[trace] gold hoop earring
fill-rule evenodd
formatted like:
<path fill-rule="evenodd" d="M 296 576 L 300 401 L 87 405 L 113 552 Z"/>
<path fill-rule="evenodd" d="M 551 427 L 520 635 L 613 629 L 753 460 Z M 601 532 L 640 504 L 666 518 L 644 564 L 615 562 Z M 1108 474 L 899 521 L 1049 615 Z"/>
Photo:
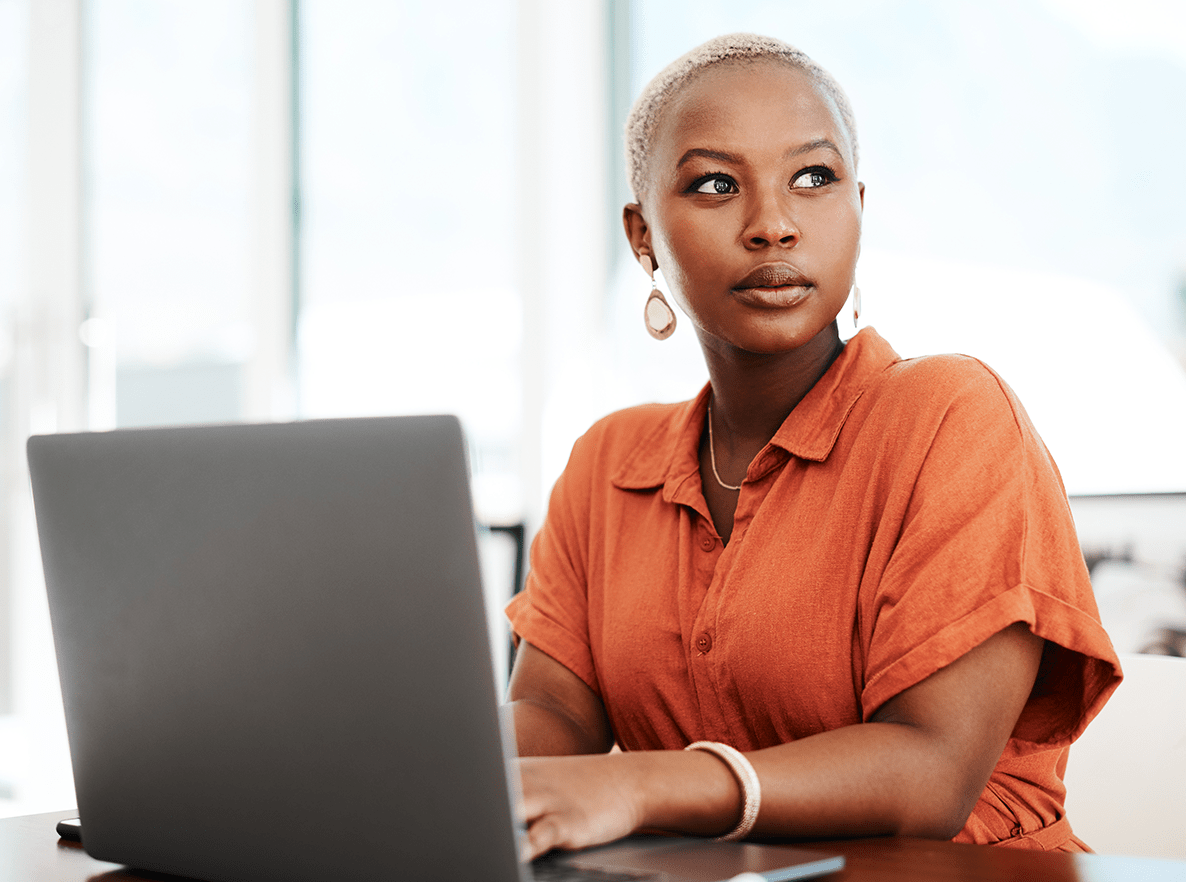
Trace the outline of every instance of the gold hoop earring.
<path fill-rule="evenodd" d="M 854 284 L 852 288 L 853 318 L 854 328 L 858 327 L 858 322 L 861 310 L 861 291 L 859 287 Z"/>
<path fill-rule="evenodd" d="M 639 258 L 644 268 L 651 277 L 652 287 L 644 307 L 644 322 L 649 335 L 658 340 L 665 340 L 674 332 L 676 324 L 676 316 L 673 310 L 658 287 L 658 282 L 654 276 L 657 270 L 650 255 L 642 254 Z"/>

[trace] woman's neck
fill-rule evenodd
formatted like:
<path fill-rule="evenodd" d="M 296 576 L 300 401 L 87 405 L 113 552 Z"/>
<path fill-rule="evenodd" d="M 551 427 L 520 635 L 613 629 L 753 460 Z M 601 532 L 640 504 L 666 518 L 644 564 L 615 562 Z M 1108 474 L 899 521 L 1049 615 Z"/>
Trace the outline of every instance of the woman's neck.
<path fill-rule="evenodd" d="M 702 345 L 712 386 L 712 404 L 717 457 L 724 454 L 735 462 L 742 459 L 747 464 L 774 435 L 790 413 L 829 368 L 844 347 L 834 323 L 806 344 L 793 351 L 774 355 L 761 355 L 709 345 Z"/>

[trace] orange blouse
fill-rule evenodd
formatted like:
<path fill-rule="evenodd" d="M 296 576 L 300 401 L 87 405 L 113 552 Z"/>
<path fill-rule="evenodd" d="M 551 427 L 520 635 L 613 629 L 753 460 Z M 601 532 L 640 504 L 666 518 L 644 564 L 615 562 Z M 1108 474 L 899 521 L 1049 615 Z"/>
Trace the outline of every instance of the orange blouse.
<path fill-rule="evenodd" d="M 940 356 L 903 360 L 871 328 L 859 332 L 750 465 L 739 496 L 731 540 L 723 547 L 703 497 L 697 454 L 705 420 L 708 386 L 691 402 L 630 408 L 599 421 L 577 443 L 551 497 L 547 518 L 533 544 L 527 586 L 507 607 L 515 633 L 576 673 L 602 698 L 622 749 L 678 749 L 698 739 L 723 741 L 747 752 L 868 720 L 883 702 L 935 672 L 1012 623 L 1023 622 L 1047 642 L 1036 684 L 1001 758 L 958 840 L 1060 849 L 1080 849 L 1064 816 L 1062 775 L 1069 745 L 1102 706 L 1121 678 L 1118 661 L 1100 621 L 1059 473 L 1019 402 L 998 376 L 972 357 Z"/>

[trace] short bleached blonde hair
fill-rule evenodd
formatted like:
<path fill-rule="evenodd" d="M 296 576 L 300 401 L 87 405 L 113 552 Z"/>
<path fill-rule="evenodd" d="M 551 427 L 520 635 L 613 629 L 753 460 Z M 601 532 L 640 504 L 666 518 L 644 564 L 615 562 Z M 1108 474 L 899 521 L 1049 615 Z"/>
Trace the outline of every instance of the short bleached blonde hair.
<path fill-rule="evenodd" d="M 722 63 L 767 60 L 775 61 L 806 73 L 833 101 L 851 142 L 854 170 L 857 164 L 858 150 L 855 118 L 848 98 L 836 80 L 823 68 L 803 52 L 778 39 L 747 33 L 735 33 L 717 37 L 698 46 L 674 61 L 653 78 L 636 100 L 627 119 L 625 130 L 626 167 L 628 179 L 636 199 L 640 199 L 645 191 L 646 169 L 652 139 L 660 116 L 673 97 L 689 82 L 706 69 Z"/>

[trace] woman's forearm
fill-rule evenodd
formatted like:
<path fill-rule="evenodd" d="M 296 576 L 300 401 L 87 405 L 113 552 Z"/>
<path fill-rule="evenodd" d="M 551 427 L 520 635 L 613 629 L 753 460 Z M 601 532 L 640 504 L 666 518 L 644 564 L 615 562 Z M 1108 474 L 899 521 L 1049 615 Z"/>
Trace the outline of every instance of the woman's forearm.
<path fill-rule="evenodd" d="M 904 834 L 947 839 L 959 831 L 967 815 L 949 780 L 929 757 L 928 745 L 906 726 L 893 723 L 868 723 L 828 732 L 747 755 L 761 780 L 762 805 L 753 834 L 786 837 L 824 837 Z M 730 769 L 719 758 L 702 751 L 665 750 L 593 756 L 555 756 L 521 759 L 519 767 L 533 856 L 555 848 L 581 848 L 641 830 L 659 830 L 705 836 L 723 835 L 737 826 L 743 808 L 740 788 Z"/>
<path fill-rule="evenodd" d="M 835 836 L 906 835 L 944 839 L 952 838 L 962 829 L 985 783 L 979 776 L 968 776 L 954 755 L 946 754 L 932 736 L 910 725 L 872 722 L 826 732 L 800 741 L 757 752 L 749 757 L 763 784 L 763 806 L 754 832 L 760 835 Z"/>
<path fill-rule="evenodd" d="M 1019 623 L 995 634 L 963 656 L 887 701 L 868 721 L 747 754 L 761 782 L 762 799 L 754 834 L 803 837 L 899 834 L 951 839 L 964 826 L 1005 746 L 1034 683 L 1044 642 Z M 696 834 L 725 834 L 737 825 L 742 806 L 741 789 L 726 763 L 702 751 L 655 751 L 606 756 L 553 756 L 557 753 L 586 753 L 608 749 L 612 734 L 592 703 L 551 701 L 528 694 L 516 703 L 516 720 L 524 724 L 520 752 L 553 755 L 519 762 L 530 841 L 536 855 L 554 847 L 585 847 L 646 827 Z"/>
<path fill-rule="evenodd" d="M 926 737 L 911 727 L 888 723 L 869 723 L 823 733 L 814 737 L 747 754 L 761 782 L 762 800 L 754 835 L 820 837 L 896 834 L 949 839 L 960 831 L 973 804 L 959 786 L 959 776 L 947 776 Z M 739 784 L 722 761 L 705 752 L 658 751 L 624 755 L 621 759 L 633 767 L 627 774 L 637 782 L 643 827 L 705 835 L 725 833 L 736 826 L 742 809 Z"/>
<path fill-rule="evenodd" d="M 962 829 L 1005 746 L 1033 685 L 1044 643 L 1020 623 L 997 633 L 945 668 L 891 699 L 866 723 L 845 727 L 747 754 L 761 782 L 762 803 L 754 833 L 770 835 L 818 836 L 898 834 L 950 839 Z M 647 823 L 671 829 L 690 829 L 686 823 L 699 823 L 699 810 L 681 797 L 677 787 L 661 779 L 668 773 L 678 774 L 673 759 L 662 762 L 664 773 L 644 785 L 651 796 L 643 813 Z M 736 820 L 740 802 L 733 802 L 732 815 L 722 810 L 717 832 L 726 832 Z M 685 762 L 685 774 L 692 774 L 690 760 Z"/>

